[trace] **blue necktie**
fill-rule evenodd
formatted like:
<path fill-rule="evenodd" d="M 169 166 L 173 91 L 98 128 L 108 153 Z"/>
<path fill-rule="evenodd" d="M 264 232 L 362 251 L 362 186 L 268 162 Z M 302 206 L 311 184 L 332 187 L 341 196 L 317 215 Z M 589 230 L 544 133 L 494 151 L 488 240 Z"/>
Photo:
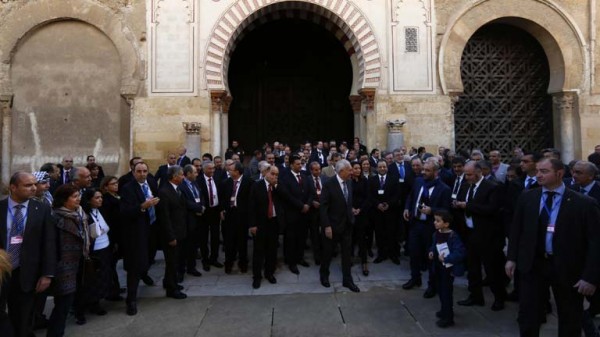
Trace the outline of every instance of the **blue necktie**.
<path fill-rule="evenodd" d="M 341 184 L 343 184 L 343 191 L 344 197 L 346 201 L 347 204 L 349 202 L 349 198 L 347 186 L 346 182 L 345 181 Z"/>
<path fill-rule="evenodd" d="M 539 220 L 542 226 L 547 228 L 551 221 L 551 214 L 548 213 L 553 211 L 553 199 L 557 192 L 550 191 L 546 191 L 545 194 L 546 194 L 545 207 L 543 207 L 541 212 L 539 216 Z M 553 233 L 546 230 L 545 251 L 550 254 L 554 253 L 553 252 L 552 243 Z"/>
<path fill-rule="evenodd" d="M 152 206 L 148 208 L 148 213 L 150 220 L 150 224 L 153 224 L 156 220 L 156 215 L 155 211 L 154 206 Z M 150 198 L 149 190 L 148 185 L 149 184 L 145 183 L 142 185 L 144 194 L 146 199 Z"/>
<path fill-rule="evenodd" d="M 23 237 L 24 225 L 24 216 L 21 209 L 25 207 L 19 204 L 14 207 L 13 222 L 11 226 L 9 237 L 9 241 L 8 252 L 13 270 L 20 266 L 20 254 L 22 242 L 14 243 L 12 242 L 13 238 L 18 237 Z"/>
<path fill-rule="evenodd" d="M 404 179 L 405 175 L 405 169 L 403 165 L 404 164 L 399 164 L 399 170 L 400 178 L 403 179 Z"/>

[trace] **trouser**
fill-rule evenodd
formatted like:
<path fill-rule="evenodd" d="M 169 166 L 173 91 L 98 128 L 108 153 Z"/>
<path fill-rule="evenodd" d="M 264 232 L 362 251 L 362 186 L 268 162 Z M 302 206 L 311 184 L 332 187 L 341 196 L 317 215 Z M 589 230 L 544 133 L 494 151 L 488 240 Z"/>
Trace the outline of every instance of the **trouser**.
<path fill-rule="evenodd" d="M 5 291 L 7 288 L 6 296 L 8 308 L 8 312 L 9 318 L 14 330 L 14 336 L 19 337 L 29 337 L 32 333 L 32 322 L 35 298 L 35 291 L 24 292 L 21 287 L 20 283 L 20 268 L 13 270 L 11 275 L 7 280 Z"/>
<path fill-rule="evenodd" d="M 253 264 L 253 279 L 262 279 L 262 270 L 264 264 L 264 276 L 272 276 L 275 271 L 277 256 L 277 247 L 279 232 L 279 226 L 275 217 L 266 221 L 263 226 L 258 227 L 256 234 L 254 237 Z"/>
<path fill-rule="evenodd" d="M 171 246 L 165 243 L 163 250 L 165 258 L 165 269 L 163 285 L 168 293 L 177 291 L 177 274 L 179 262 L 179 256 L 181 255 L 182 247 L 178 240 L 177 246 Z"/>
<path fill-rule="evenodd" d="M 320 229 L 320 213 L 319 209 L 311 209 L 309 214 L 310 220 L 309 227 L 311 246 L 313 252 L 314 262 L 321 261 L 322 257 L 322 245 Z"/>
<path fill-rule="evenodd" d="M 367 232 L 368 228 L 368 220 L 366 215 L 362 213 L 355 217 L 354 234 L 355 240 L 358 247 L 358 255 L 361 260 L 362 265 L 363 264 L 367 263 L 367 257 L 368 237 Z"/>
<path fill-rule="evenodd" d="M 205 210 L 203 217 L 203 224 L 200 228 L 201 235 L 200 236 L 200 248 L 203 265 L 218 261 L 220 237 L 220 212 L 218 207 L 210 207 Z M 210 254 L 209 251 L 209 237 L 210 239 Z"/>
<path fill-rule="evenodd" d="M 374 225 L 375 234 L 378 248 L 378 256 L 383 258 L 392 257 L 398 257 L 398 244 L 396 240 L 398 228 L 398 222 L 394 215 L 396 214 L 391 208 L 386 211 L 381 213 L 379 210 L 375 210 L 375 215 L 371 218 Z"/>
<path fill-rule="evenodd" d="M 56 296 L 54 298 L 54 307 L 51 314 L 49 321 L 49 325 L 47 331 L 47 337 L 62 337 L 64 334 L 67 319 L 69 311 L 73 304 L 75 299 L 75 293 L 69 293 L 71 294 Z"/>
<path fill-rule="evenodd" d="M 441 316 L 440 318 L 448 320 L 453 320 L 454 315 L 453 308 L 453 286 L 454 278 L 452 275 L 452 268 L 448 268 L 444 267 L 442 263 L 437 260 L 433 263 L 435 264 L 434 271 L 434 277 L 436 281 L 438 293 L 441 304 Z"/>
<path fill-rule="evenodd" d="M 410 225 L 409 234 L 409 253 L 410 257 L 411 279 L 421 279 L 421 270 L 429 270 L 429 275 L 428 286 L 435 289 L 436 283 L 433 278 L 432 265 L 428 257 L 428 251 L 432 244 L 432 237 L 434 230 L 433 226 L 424 221 L 418 220 L 413 220 Z"/>
<path fill-rule="evenodd" d="M 235 260 L 239 257 L 238 266 L 247 266 L 248 262 L 247 244 L 248 234 L 248 230 L 245 222 L 247 218 L 247 214 L 242 214 L 235 208 L 231 208 L 226 214 L 225 220 L 223 223 L 222 229 L 225 247 L 225 257 L 226 255 L 225 265 L 232 266 Z"/>
<path fill-rule="evenodd" d="M 494 295 L 495 300 L 504 301 L 506 297 L 506 293 L 505 282 L 506 278 L 504 270 L 505 260 L 505 256 L 500 245 L 493 242 L 486 242 L 472 229 L 467 229 L 465 233 L 466 235 L 467 260 L 468 280 L 468 289 L 472 297 L 476 299 L 483 299 L 482 280 L 482 264 L 486 272 L 490 285 L 490 289 Z"/>
<path fill-rule="evenodd" d="M 559 282 L 561 271 L 557 270 L 552 257 L 545 258 L 538 257 L 534 260 L 532 269 L 525 273 L 521 273 L 520 278 L 519 310 L 518 319 L 521 337 L 538 337 L 542 318 L 545 314 L 547 299 L 546 293 L 548 285 L 551 286 L 556 302 L 558 318 L 558 337 L 564 337 L 581 336 L 583 312 L 583 297 L 572 284 L 564 284 Z"/>
<path fill-rule="evenodd" d="M 284 256 L 285 262 L 289 265 L 295 265 L 303 259 L 307 233 L 307 225 L 305 216 L 302 216 L 296 221 L 286 223 L 284 238 Z"/>
<path fill-rule="evenodd" d="M 334 246 L 338 241 L 341 245 L 341 255 L 342 265 L 343 283 L 352 283 L 353 279 L 351 273 L 351 257 L 350 251 L 352 248 L 352 229 L 347 229 L 341 233 L 332 233 L 332 239 L 327 238 L 324 233 L 322 234 L 323 250 L 323 260 L 321 261 L 320 272 L 321 277 L 329 277 L 329 269 L 331 262 Z"/>

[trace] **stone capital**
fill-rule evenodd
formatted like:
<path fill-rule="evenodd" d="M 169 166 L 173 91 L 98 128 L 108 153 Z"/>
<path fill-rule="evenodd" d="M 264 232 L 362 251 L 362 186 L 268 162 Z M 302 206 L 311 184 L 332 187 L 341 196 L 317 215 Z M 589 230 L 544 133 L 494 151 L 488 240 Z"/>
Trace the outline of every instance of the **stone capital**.
<path fill-rule="evenodd" d="M 398 119 L 394 120 L 390 120 L 386 121 L 386 125 L 388 128 L 389 133 L 401 133 L 402 131 L 403 126 L 406 122 L 406 120 L 403 120 Z"/>
<path fill-rule="evenodd" d="M 216 112 L 228 113 L 232 98 L 226 90 L 213 90 L 210 92 L 211 98 L 211 109 L 213 113 Z"/>
<path fill-rule="evenodd" d="M 200 134 L 201 127 L 201 123 L 199 122 L 182 122 L 183 128 L 184 128 L 187 135 L 192 135 L 196 134 L 196 135 Z"/>
<path fill-rule="evenodd" d="M 575 93 L 567 92 L 563 92 L 555 94 L 552 97 L 553 103 L 555 107 L 558 111 L 571 111 L 574 109 L 576 100 L 576 95 Z"/>
<path fill-rule="evenodd" d="M 359 94 L 362 98 L 366 105 L 366 110 L 370 112 L 370 111 L 374 111 L 374 105 L 375 101 L 376 89 L 374 88 L 363 88 L 358 91 Z"/>
<path fill-rule="evenodd" d="M 363 97 L 362 99 L 361 95 L 350 95 L 349 98 L 353 112 L 356 114 L 360 114 L 361 112 L 362 103 Z"/>

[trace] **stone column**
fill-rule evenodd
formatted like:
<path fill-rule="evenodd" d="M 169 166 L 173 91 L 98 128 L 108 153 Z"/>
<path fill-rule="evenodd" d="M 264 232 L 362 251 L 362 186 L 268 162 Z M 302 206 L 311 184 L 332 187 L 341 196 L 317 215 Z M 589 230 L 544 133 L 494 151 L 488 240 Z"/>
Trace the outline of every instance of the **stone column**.
<path fill-rule="evenodd" d="M 186 133 L 185 146 L 187 150 L 187 155 L 191 158 L 201 158 L 201 138 L 200 134 L 201 128 L 201 123 L 197 122 L 182 122 L 183 127 Z"/>
<path fill-rule="evenodd" d="M 361 126 L 361 140 L 365 140 L 365 145 L 369 148 L 380 147 L 379 141 L 377 139 L 377 133 L 378 135 L 376 117 L 374 113 L 374 105 L 375 101 L 376 89 L 374 88 L 363 88 L 357 91 L 362 99 L 361 104 L 361 116 L 364 121 Z"/>
<path fill-rule="evenodd" d="M 128 153 L 125 160 L 119 160 L 118 172 L 126 172 L 130 170 L 129 163 L 129 159 L 133 157 L 134 147 L 134 127 L 133 123 L 134 119 L 135 99 L 135 94 L 120 94 L 129 108 L 128 120 L 126 125 L 123 117 L 122 122 L 121 128 L 122 128 L 121 136 L 123 137 L 128 136 Z M 121 153 L 121 158 L 125 157 L 125 153 Z"/>
<path fill-rule="evenodd" d="M 363 139 L 362 128 L 362 117 L 361 119 L 362 97 L 359 95 L 350 95 L 349 98 L 353 112 L 354 112 L 354 136 L 358 136 L 361 140 Z"/>
<path fill-rule="evenodd" d="M 402 131 L 403 125 L 407 122 L 404 120 L 395 119 L 397 120 L 387 121 L 386 125 L 388 126 L 387 145 L 386 150 L 391 151 L 400 148 L 404 145 L 404 136 Z"/>
<path fill-rule="evenodd" d="M 223 99 L 227 96 L 227 92 L 224 90 L 215 90 L 211 92 L 211 109 L 213 122 L 212 123 L 212 131 L 213 135 L 212 140 L 212 152 L 213 156 L 222 154 L 222 135 L 223 123 L 222 119 L 223 111 Z"/>
<path fill-rule="evenodd" d="M 454 118 L 455 110 L 456 106 L 460 99 L 460 93 L 451 93 L 450 96 L 450 117 L 451 121 L 450 122 L 452 126 L 452 130 L 455 130 L 455 116 Z M 454 148 L 456 147 L 456 142 L 455 131 L 451 133 L 450 137 L 450 141 L 449 145 Z"/>
<path fill-rule="evenodd" d="M 2 114 L 2 151 L 1 149 L 2 157 L 0 186 L 4 187 L 8 186 L 11 172 L 11 150 L 12 128 L 12 95 L 0 95 L 0 111 Z"/>
<path fill-rule="evenodd" d="M 563 162 L 568 162 L 581 155 L 580 150 L 581 138 L 578 130 L 576 130 L 576 124 L 578 124 L 577 105 L 577 98 L 576 93 L 570 92 L 561 92 L 553 95 L 553 111 L 554 131 L 555 145 L 561 150 L 561 158 Z"/>

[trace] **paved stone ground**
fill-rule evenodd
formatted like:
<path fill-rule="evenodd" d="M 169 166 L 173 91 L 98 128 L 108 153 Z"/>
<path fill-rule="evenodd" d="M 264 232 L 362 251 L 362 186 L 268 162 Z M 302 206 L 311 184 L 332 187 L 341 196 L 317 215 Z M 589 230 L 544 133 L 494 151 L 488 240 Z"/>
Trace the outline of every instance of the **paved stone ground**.
<path fill-rule="evenodd" d="M 435 313 L 440 307 L 439 298 L 427 299 L 422 298 L 424 289 L 403 290 L 401 286 L 410 276 L 407 258 L 403 259 L 400 266 L 392 264 L 389 260 L 377 265 L 370 264 L 370 276 L 364 277 L 358 264 L 353 268 L 355 283 L 361 288 L 361 293 L 353 293 L 342 287 L 339 257 L 332 264 L 330 280 L 332 288 L 323 288 L 319 282 L 318 267 L 312 265 L 308 268 L 300 267 L 300 275 L 292 274 L 279 260 L 279 267 L 276 273 L 277 284 L 273 285 L 264 280 L 260 289 L 253 290 L 251 274 L 240 274 L 235 267 L 232 275 L 226 275 L 222 269 L 213 268 L 199 277 L 186 276 L 183 285 L 188 298 L 183 300 L 167 299 L 161 286 L 164 263 L 159 252 L 156 264 L 152 267 L 150 273 L 157 285 L 150 287 L 141 284 L 137 315 L 132 317 L 125 315 L 125 302 L 108 302 L 103 304 L 109 312 L 106 316 L 87 315 L 87 324 L 82 326 L 75 325 L 73 316 L 68 319 L 66 336 L 102 336 L 111 337 L 164 336 L 197 337 L 202 336 L 229 337 L 296 336 L 325 337 L 444 336 L 486 337 L 491 336 L 518 336 L 518 329 L 516 321 L 517 303 L 507 303 L 505 311 L 493 312 L 489 309 L 493 300 L 489 289 L 485 289 L 486 307 L 463 307 L 455 305 L 455 327 L 440 329 L 435 324 Z M 465 277 L 456 279 L 454 297 L 455 302 L 468 296 Z M 542 336 L 557 336 L 557 323 L 555 315 L 549 315 L 547 324 L 543 326 Z M 52 302 L 48 300 L 47 313 L 52 309 Z M 40 330 L 37 336 L 45 336 Z M 121 278 L 124 285 L 124 273 Z"/>

